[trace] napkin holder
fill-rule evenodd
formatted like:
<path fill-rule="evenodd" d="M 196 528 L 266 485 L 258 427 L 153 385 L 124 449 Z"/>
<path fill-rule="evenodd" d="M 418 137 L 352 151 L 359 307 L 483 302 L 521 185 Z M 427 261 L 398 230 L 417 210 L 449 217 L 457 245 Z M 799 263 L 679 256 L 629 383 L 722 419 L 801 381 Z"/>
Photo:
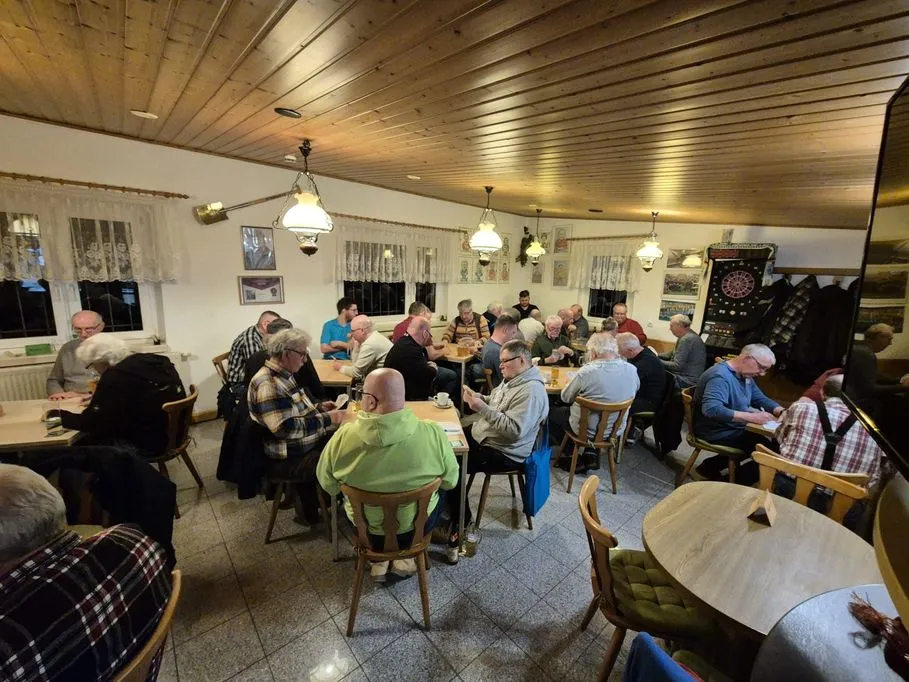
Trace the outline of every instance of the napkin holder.
<path fill-rule="evenodd" d="M 768 491 L 764 491 L 763 494 L 758 496 L 753 502 L 749 510 L 748 518 L 758 523 L 771 527 L 775 522 L 777 513 L 772 494 Z"/>

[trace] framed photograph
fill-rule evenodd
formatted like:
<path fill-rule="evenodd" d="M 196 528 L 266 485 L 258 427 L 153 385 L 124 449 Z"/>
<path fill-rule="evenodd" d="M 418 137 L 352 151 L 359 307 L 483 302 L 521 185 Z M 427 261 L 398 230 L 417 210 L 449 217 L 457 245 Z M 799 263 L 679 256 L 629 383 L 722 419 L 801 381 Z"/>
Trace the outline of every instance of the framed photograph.
<path fill-rule="evenodd" d="M 867 258 L 867 265 L 876 265 L 909 264 L 909 240 L 899 240 L 895 241 L 885 241 L 875 242 L 873 241 L 869 244 Z"/>
<path fill-rule="evenodd" d="M 536 264 L 532 264 L 532 268 L 531 281 L 532 284 L 542 284 L 544 275 L 544 264 L 545 263 L 541 262 Z"/>
<path fill-rule="evenodd" d="M 539 239 L 541 244 L 547 253 L 552 253 L 551 238 L 551 232 L 547 231 L 540 231 L 539 234 Z"/>
<path fill-rule="evenodd" d="M 571 235 L 572 226 L 568 225 L 561 226 L 555 226 L 553 229 L 553 254 L 568 253 L 570 250 L 570 243 L 568 239 Z"/>
<path fill-rule="evenodd" d="M 473 283 L 484 283 L 486 279 L 485 267 L 489 267 L 480 264 L 479 260 L 473 260 Z"/>
<path fill-rule="evenodd" d="M 883 323 L 890 325 L 897 334 L 902 333 L 905 311 L 905 305 L 893 306 L 884 306 L 874 307 L 865 305 L 862 303 L 859 308 L 855 331 L 859 334 L 863 333 L 866 329 L 874 324 Z"/>
<path fill-rule="evenodd" d="M 262 277 L 238 276 L 238 282 L 241 305 L 265 304 L 284 303 L 283 276 Z"/>
<path fill-rule="evenodd" d="M 861 294 L 861 299 L 885 299 L 906 301 L 907 282 L 909 282 L 909 270 L 867 269 L 862 283 Z"/>
<path fill-rule="evenodd" d="M 510 239 L 508 235 L 503 235 L 502 238 L 503 245 L 501 251 L 501 255 L 507 258 L 510 256 Z"/>
<path fill-rule="evenodd" d="M 499 281 L 503 283 L 508 283 L 510 280 L 510 261 L 506 258 L 501 261 L 499 272 Z"/>
<path fill-rule="evenodd" d="M 700 272 L 671 273 L 667 272 L 664 276 L 664 283 L 662 292 L 664 296 L 685 297 L 697 297 L 699 292 Z"/>
<path fill-rule="evenodd" d="M 670 321 L 672 317 L 677 314 L 687 315 L 693 321 L 697 304 L 693 301 L 681 301 L 662 299 L 660 305 L 658 319 L 662 321 Z"/>
<path fill-rule="evenodd" d="M 666 267 L 667 269 L 680 268 L 700 268 L 704 262 L 704 248 L 690 248 L 688 249 L 669 249 L 668 252 Z M 692 258 L 696 256 L 699 260 Z M 686 265 L 686 258 L 688 260 Z"/>
<path fill-rule="evenodd" d="M 242 233 L 244 270 L 276 270 L 276 261 L 274 247 L 273 228 L 267 227 L 242 226 Z"/>
<path fill-rule="evenodd" d="M 459 238 L 459 246 L 461 254 L 471 254 L 472 252 L 469 242 L 470 238 L 470 234 L 465 231 L 460 233 Z"/>
<path fill-rule="evenodd" d="M 493 283 L 497 281 L 498 275 L 499 261 L 494 258 L 485 268 L 485 274 L 486 276 L 485 281 L 488 283 Z"/>
<path fill-rule="evenodd" d="M 467 258 L 459 258 L 458 276 L 457 283 L 466 284 L 471 282 L 472 261 Z"/>
<path fill-rule="evenodd" d="M 552 286 L 564 287 L 568 285 L 569 265 L 569 260 L 552 260 L 553 268 Z"/>

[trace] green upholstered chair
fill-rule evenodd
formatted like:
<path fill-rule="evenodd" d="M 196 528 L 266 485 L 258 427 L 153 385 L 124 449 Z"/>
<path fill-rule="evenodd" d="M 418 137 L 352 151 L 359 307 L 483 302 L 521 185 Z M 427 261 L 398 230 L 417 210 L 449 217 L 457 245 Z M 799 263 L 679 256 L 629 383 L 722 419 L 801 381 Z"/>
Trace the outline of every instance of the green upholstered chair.
<path fill-rule="evenodd" d="M 680 639 L 695 640 L 712 636 L 715 631 L 714 622 L 693 600 L 673 587 L 669 578 L 653 561 L 646 552 L 635 550 L 618 550 L 618 540 L 600 523 L 595 496 L 599 483 L 599 477 L 591 476 L 585 482 L 579 494 L 579 505 L 592 557 L 591 579 L 594 596 L 580 628 L 586 629 L 598 608 L 615 628 L 599 679 L 607 680 L 622 646 L 627 630 L 644 631 L 654 636 L 675 640 Z"/>
<path fill-rule="evenodd" d="M 681 390 L 688 434 L 687 441 L 693 450 L 684 467 L 676 480 L 676 487 L 682 484 L 691 471 L 698 457 L 702 451 L 711 452 L 728 457 L 729 482 L 735 483 L 735 468 L 737 463 L 751 455 L 741 449 L 710 443 L 694 436 L 693 417 L 694 386 Z"/>

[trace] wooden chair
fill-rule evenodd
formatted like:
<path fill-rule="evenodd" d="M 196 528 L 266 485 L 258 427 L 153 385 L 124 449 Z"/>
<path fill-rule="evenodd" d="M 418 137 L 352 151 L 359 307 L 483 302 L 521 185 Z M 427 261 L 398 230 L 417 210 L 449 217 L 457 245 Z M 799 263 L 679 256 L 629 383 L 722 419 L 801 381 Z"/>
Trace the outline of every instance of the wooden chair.
<path fill-rule="evenodd" d="M 599 520 L 596 498 L 599 481 L 598 476 L 590 476 L 584 483 L 578 497 L 579 506 L 592 558 L 591 581 L 594 595 L 581 624 L 581 629 L 585 630 L 598 609 L 615 627 L 599 678 L 603 682 L 608 679 L 622 646 L 627 630 L 644 631 L 654 636 L 669 639 L 697 639 L 714 635 L 713 621 L 692 599 L 677 591 L 669 578 L 645 551 L 618 549 L 618 540 Z"/>
<path fill-rule="evenodd" d="M 179 457 L 187 467 L 195 480 L 199 488 L 203 488 L 204 484 L 188 453 L 188 448 L 191 441 L 189 431 L 192 419 L 192 411 L 198 396 L 198 392 L 195 386 L 191 384 L 189 394 L 183 399 L 163 404 L 161 409 L 167 414 L 168 430 L 168 438 L 166 451 L 161 455 L 148 459 L 149 462 L 157 464 L 158 468 L 162 475 L 169 479 L 166 463 Z M 179 509 L 176 509 L 176 518 L 180 518 Z"/>
<path fill-rule="evenodd" d="M 221 380 L 223 386 L 228 384 L 227 368 L 225 364 L 229 356 L 229 353 L 222 353 L 222 354 L 215 356 L 212 360 L 214 366 L 217 374 Z"/>
<path fill-rule="evenodd" d="M 687 442 L 693 449 L 692 453 L 676 480 L 676 487 L 682 484 L 690 472 L 702 451 L 713 452 L 728 457 L 728 478 L 731 483 L 735 483 L 735 468 L 737 463 L 748 456 L 746 452 L 740 449 L 707 442 L 695 436 L 693 422 L 693 406 L 695 386 L 681 390 L 687 428 Z"/>
<path fill-rule="evenodd" d="M 427 572 L 429 568 L 428 548 L 431 536 L 426 530 L 429 504 L 433 494 L 440 488 L 441 478 L 437 478 L 431 482 L 417 489 L 398 493 L 375 493 L 365 491 L 342 484 L 341 490 L 352 506 L 356 531 L 355 550 L 357 554 L 357 561 L 354 587 L 347 628 L 347 636 L 352 636 L 361 592 L 363 574 L 367 561 L 392 561 L 412 558 L 416 560 L 424 623 L 424 629 L 428 631 L 430 627 L 429 598 Z M 416 504 L 416 512 L 413 528 L 413 541 L 408 549 L 399 548 L 397 537 L 399 530 L 397 514 L 399 507 Z M 381 507 L 383 515 L 384 543 L 383 551 L 372 550 L 364 506 Z M 436 504 L 444 503 L 440 498 Z"/>
<path fill-rule="evenodd" d="M 161 618 L 150 638 L 136 656 L 122 669 L 114 676 L 114 682 L 145 682 L 155 659 L 159 654 L 164 646 L 171 627 L 172 620 L 180 597 L 182 583 L 181 572 L 178 568 L 172 572 L 172 592 Z"/>
<path fill-rule="evenodd" d="M 854 504 L 869 497 L 869 492 L 866 487 L 869 478 L 867 474 L 854 473 L 850 474 L 833 472 L 807 466 L 781 457 L 759 443 L 751 457 L 758 463 L 760 471 L 759 489 L 773 491 L 776 472 L 792 475 L 796 478 L 794 501 L 802 505 L 807 506 L 810 495 L 818 487 L 828 489 L 833 492 L 831 503 L 826 515 L 837 523 L 842 523 L 846 514 Z"/>
<path fill-rule="evenodd" d="M 573 483 L 579 450 L 585 448 L 595 448 L 600 456 L 601 451 L 607 451 L 613 495 L 617 493 L 617 479 L 616 464 L 621 455 L 621 447 L 625 439 L 618 433 L 626 423 L 626 418 L 633 399 L 618 403 L 603 403 L 580 397 L 574 400 L 580 407 L 579 434 L 573 433 L 570 428 L 566 428 L 565 435 L 560 446 L 560 452 L 564 457 L 566 453 L 565 446 L 570 441 L 571 459 L 567 492 L 570 493 Z M 589 432 L 588 425 L 592 414 L 599 414 L 599 423 L 594 437 L 591 441 L 586 437 Z M 611 415 L 617 415 L 610 426 L 609 423 Z"/>

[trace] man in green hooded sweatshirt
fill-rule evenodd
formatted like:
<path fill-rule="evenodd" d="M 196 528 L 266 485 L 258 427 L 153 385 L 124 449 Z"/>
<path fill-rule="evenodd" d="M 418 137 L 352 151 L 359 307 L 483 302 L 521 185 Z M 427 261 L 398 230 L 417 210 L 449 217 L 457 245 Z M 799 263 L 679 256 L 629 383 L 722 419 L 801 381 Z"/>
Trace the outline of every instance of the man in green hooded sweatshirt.
<path fill-rule="evenodd" d="M 342 483 L 369 492 L 386 493 L 403 492 L 421 487 L 441 476 L 441 490 L 453 489 L 458 481 L 459 467 L 449 440 L 438 423 L 419 419 L 405 404 L 405 388 L 403 376 L 396 369 L 382 368 L 368 373 L 364 384 L 360 411 L 355 419 L 340 428 L 323 449 L 317 467 L 317 476 L 320 484 L 329 494 L 338 495 Z M 413 523 L 417 509 L 415 504 L 399 509 L 399 546 L 408 548 L 413 538 Z M 384 542 L 383 516 L 380 508 L 367 506 L 365 512 L 374 548 L 380 550 Z M 392 562 L 391 572 L 401 576 L 411 576 L 416 570 L 414 559 Z M 438 493 L 434 493 L 428 509 L 427 532 L 432 528 L 441 514 L 443 506 L 438 504 Z M 377 562 L 372 565 L 371 574 L 377 582 L 384 582 L 389 562 Z M 349 500 L 344 500 L 347 516 L 353 520 L 353 513 Z"/>

